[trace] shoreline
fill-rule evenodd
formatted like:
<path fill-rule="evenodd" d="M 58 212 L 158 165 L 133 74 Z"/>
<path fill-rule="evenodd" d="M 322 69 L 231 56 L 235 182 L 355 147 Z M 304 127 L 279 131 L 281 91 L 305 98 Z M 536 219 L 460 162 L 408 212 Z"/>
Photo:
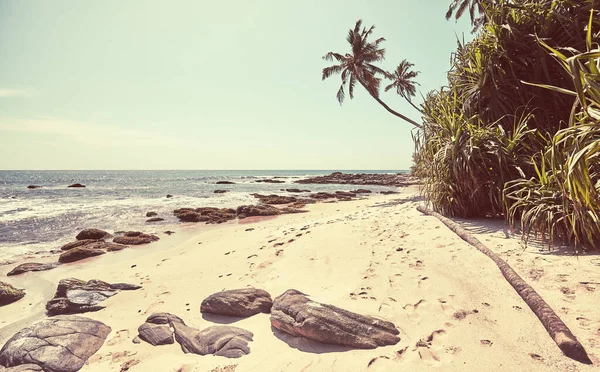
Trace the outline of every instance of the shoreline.
<path fill-rule="evenodd" d="M 101 349 L 88 362 L 81 371 L 117 371 L 129 360 L 140 360 L 130 371 L 143 371 L 149 369 L 192 371 L 230 370 L 241 371 L 285 370 L 384 371 L 400 368 L 417 371 L 438 367 L 444 370 L 478 370 L 492 367 L 496 370 L 564 371 L 593 370 L 594 366 L 581 365 L 563 356 L 537 319 L 488 260 L 448 231 L 436 219 L 422 215 L 414 209 L 418 202 L 416 187 L 401 189 L 398 195 L 378 195 L 365 199 L 332 204 L 322 203 L 308 205 L 309 213 L 284 215 L 253 222 L 182 226 L 172 235 L 154 243 L 60 266 L 53 270 L 5 277 L 12 266 L 0 266 L 1 279 L 27 291 L 24 299 L 0 308 L 0 344 L 24 326 L 44 317 L 45 304 L 53 295 L 59 280 L 70 277 L 139 284 L 143 289 L 131 292 L 122 292 L 104 301 L 106 309 L 81 315 L 109 324 L 112 331 Z M 132 344 L 138 328 L 151 313 L 165 311 L 179 316 L 192 326 L 202 328 L 232 321 L 224 317 L 209 317 L 198 312 L 202 299 L 219 290 L 243 288 L 248 285 L 267 290 L 274 298 L 288 289 L 297 289 L 317 300 L 359 313 L 391 321 L 400 329 L 400 343 L 371 350 L 348 349 L 291 337 L 271 329 L 268 314 L 260 314 L 230 323 L 254 333 L 250 354 L 237 359 L 183 354 L 178 345 L 153 347 L 148 344 Z M 563 319 L 584 345 L 596 365 L 600 360 L 600 325 L 594 300 L 600 287 L 579 282 L 600 282 L 593 255 L 573 256 L 537 252 L 533 244 L 524 252 L 519 247 L 519 238 L 510 234 L 501 223 L 477 220 L 460 222 L 503 257 L 531 284 Z"/>

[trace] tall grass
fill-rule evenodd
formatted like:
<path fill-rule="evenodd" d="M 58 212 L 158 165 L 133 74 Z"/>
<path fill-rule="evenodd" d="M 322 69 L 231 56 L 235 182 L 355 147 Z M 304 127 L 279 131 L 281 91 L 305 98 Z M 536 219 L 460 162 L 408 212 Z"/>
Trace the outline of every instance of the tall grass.
<path fill-rule="evenodd" d="M 451 58 L 452 68 L 448 74 L 448 86 L 428 94 L 423 105 L 424 128 L 415 138 L 416 145 L 413 172 L 424 180 L 423 191 L 435 210 L 445 215 L 463 217 L 486 216 L 503 216 L 513 225 L 521 225 L 526 239 L 533 232 L 549 237 L 548 242 L 563 241 L 575 243 L 578 249 L 600 248 L 600 142 L 600 51 L 596 44 L 598 37 L 592 30 L 600 30 L 600 15 L 592 9 L 593 0 L 497 0 L 485 4 L 486 23 L 480 28 L 474 40 L 468 43 L 460 43 Z"/>

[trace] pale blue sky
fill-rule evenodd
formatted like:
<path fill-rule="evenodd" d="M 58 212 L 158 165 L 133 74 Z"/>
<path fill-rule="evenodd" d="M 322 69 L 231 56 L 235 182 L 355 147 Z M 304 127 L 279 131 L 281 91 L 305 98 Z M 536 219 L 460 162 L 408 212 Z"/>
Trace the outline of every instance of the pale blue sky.
<path fill-rule="evenodd" d="M 416 64 L 423 93 L 445 84 L 451 53 L 456 47 L 456 36 L 470 38 L 468 20 L 446 22 L 444 16 L 450 0 L 422 0 L 356 1 L 352 0 L 160 1 L 13 1 L 0 1 L 0 169 L 409 169 L 413 148 L 410 125 L 390 114 L 359 88 L 355 97 L 340 107 L 335 98 L 340 82 L 338 77 L 321 82 L 321 69 L 329 64 L 320 58 L 328 51 L 347 53 L 346 33 L 360 17 L 366 25 L 376 24 L 375 37 L 385 37 L 386 59 L 381 66 L 391 71 L 403 57 Z M 381 94 L 387 104 L 420 122 L 418 113 L 394 93 Z"/>

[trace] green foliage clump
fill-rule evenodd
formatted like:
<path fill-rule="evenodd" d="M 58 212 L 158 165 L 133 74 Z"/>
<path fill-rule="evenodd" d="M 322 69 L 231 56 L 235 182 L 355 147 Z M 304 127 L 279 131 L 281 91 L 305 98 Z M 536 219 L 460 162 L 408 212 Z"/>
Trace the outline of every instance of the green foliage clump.
<path fill-rule="evenodd" d="M 448 75 L 448 86 L 428 94 L 423 105 L 424 128 L 415 137 L 416 145 L 413 172 L 424 180 L 424 193 L 434 209 L 446 215 L 463 217 L 504 215 L 513 224 L 520 222 L 525 235 L 536 232 L 549 235 L 551 242 L 556 240 L 572 242 L 584 248 L 599 248 L 600 230 L 600 178 L 600 75 L 598 71 L 600 56 L 593 30 L 600 30 L 600 20 L 591 0 L 490 0 L 477 2 L 481 24 L 473 42 L 458 44 L 457 50 L 452 56 L 452 67 Z"/>

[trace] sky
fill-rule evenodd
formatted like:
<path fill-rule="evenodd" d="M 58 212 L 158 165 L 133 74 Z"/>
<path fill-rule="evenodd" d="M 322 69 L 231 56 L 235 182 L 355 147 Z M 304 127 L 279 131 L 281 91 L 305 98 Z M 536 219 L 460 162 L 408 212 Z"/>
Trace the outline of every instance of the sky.
<path fill-rule="evenodd" d="M 468 18 L 450 22 L 443 19 L 450 0 L 331 0 L 137 1 L 107 0 L 55 1 L 0 0 L 0 169 L 409 169 L 413 158 L 412 126 L 387 112 L 362 89 L 356 89 L 355 98 L 340 106 L 335 97 L 341 81 L 337 76 L 322 82 L 321 70 L 330 64 L 321 58 L 326 52 L 350 52 L 345 36 L 359 18 L 367 25 L 375 25 L 374 37 L 385 37 L 386 58 L 380 67 L 392 71 L 404 57 L 415 64 L 422 94 L 444 85 L 457 38 L 471 38 Z M 420 122 L 420 114 L 394 92 L 381 93 L 381 98 L 393 108 Z M 419 94 L 413 102 L 423 102 Z"/>

